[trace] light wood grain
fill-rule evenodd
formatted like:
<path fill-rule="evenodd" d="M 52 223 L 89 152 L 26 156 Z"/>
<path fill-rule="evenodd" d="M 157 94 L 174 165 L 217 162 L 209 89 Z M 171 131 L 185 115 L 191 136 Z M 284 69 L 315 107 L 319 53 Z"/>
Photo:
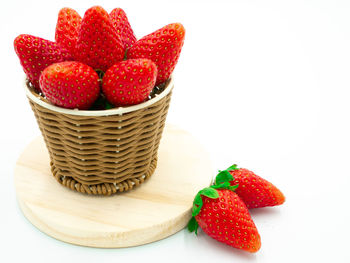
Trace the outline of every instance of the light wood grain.
<path fill-rule="evenodd" d="M 178 128 L 171 126 L 166 126 L 158 153 L 159 159 L 157 169 L 150 179 L 131 191 L 109 197 L 101 196 L 89 196 L 75 192 L 60 185 L 50 173 L 48 153 L 41 137 L 34 140 L 31 144 L 27 146 L 18 160 L 15 171 L 15 184 L 18 202 L 24 214 L 30 222 L 46 234 L 66 242 L 84 246 L 113 248 L 134 246 L 148 243 L 162 239 L 177 232 L 185 227 L 190 217 L 190 212 L 194 196 L 200 189 L 209 185 L 213 175 L 209 156 L 200 144 L 188 133 Z"/>

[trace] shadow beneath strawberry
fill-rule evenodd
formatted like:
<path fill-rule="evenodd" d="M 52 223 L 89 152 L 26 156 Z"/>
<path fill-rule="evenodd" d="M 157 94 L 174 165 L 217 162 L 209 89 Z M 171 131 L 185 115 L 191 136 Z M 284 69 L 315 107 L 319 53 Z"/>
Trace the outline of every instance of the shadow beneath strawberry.
<path fill-rule="evenodd" d="M 209 258 L 211 254 L 218 258 L 222 257 L 223 258 L 232 257 L 232 259 L 238 259 L 245 260 L 248 262 L 257 262 L 257 255 L 259 251 L 255 255 L 254 253 L 250 253 L 246 251 L 234 248 L 223 243 L 219 242 L 205 234 L 201 229 L 198 229 L 198 234 L 197 236 L 191 233 L 184 229 L 185 235 L 185 242 L 188 246 L 193 248 L 195 250 L 206 250 L 208 254 Z"/>
<path fill-rule="evenodd" d="M 278 207 L 262 207 L 264 208 L 260 208 L 250 209 L 249 211 L 251 215 L 252 216 L 256 218 L 260 217 L 260 216 L 264 217 L 269 215 L 276 216 L 281 214 L 280 208 L 279 210 Z"/>

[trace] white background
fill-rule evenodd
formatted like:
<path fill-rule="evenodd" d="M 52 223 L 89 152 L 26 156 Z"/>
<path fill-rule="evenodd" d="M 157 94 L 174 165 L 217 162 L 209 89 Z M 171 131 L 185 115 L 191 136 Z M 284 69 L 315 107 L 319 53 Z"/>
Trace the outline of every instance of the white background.
<path fill-rule="evenodd" d="M 349 221 L 350 105 L 350 1 L 329 0 L 291 1 L 272 0 L 208 1 L 59 1 L 24 1 L 10 0 L 2 3 L 0 20 L 1 114 L 0 144 L 1 148 L 0 239 L 1 262 L 95 262 L 134 262 L 143 260 L 159 262 L 188 261 L 193 260 L 231 262 L 349 262 Z M 65 6 L 75 8 L 82 16 L 86 9 L 97 4 L 102 5 L 108 12 L 117 6 L 124 9 L 137 36 L 141 37 L 171 22 L 182 22 L 187 30 L 184 48 L 175 72 L 175 88 L 167 121 L 178 125 L 194 134 L 210 152 L 214 168 L 221 169 L 235 163 L 252 170 L 274 183 L 283 191 L 287 199 L 284 206 L 251 211 L 262 238 L 262 249 L 256 254 L 245 253 L 214 241 L 200 232 L 197 237 L 184 230 L 164 240 L 139 247 L 122 249 L 95 249 L 70 245 L 46 236 L 30 224 L 21 213 L 17 205 L 13 181 L 13 173 L 16 160 L 27 144 L 40 134 L 22 87 L 24 74 L 13 49 L 13 40 L 18 34 L 27 33 L 53 40 L 58 10 Z"/>

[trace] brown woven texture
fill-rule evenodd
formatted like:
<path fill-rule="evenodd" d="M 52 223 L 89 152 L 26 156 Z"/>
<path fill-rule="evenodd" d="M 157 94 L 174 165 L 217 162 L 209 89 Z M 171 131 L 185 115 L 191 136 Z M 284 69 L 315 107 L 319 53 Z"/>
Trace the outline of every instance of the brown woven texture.
<path fill-rule="evenodd" d="M 50 163 L 52 174 L 60 184 L 78 192 L 96 195 L 109 195 L 130 190 L 138 186 L 152 175 L 157 165 L 157 153 L 168 110 L 172 91 L 164 97 L 146 108 L 126 113 L 107 116 L 81 116 L 61 113 L 41 106 L 29 98 L 29 101 L 46 144 L 50 157 Z M 36 92 L 30 91 L 37 96 Z"/>

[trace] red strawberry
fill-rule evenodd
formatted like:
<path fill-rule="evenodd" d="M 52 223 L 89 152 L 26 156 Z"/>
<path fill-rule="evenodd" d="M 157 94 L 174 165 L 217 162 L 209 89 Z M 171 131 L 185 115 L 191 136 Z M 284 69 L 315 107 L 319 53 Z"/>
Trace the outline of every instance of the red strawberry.
<path fill-rule="evenodd" d="M 271 183 L 255 174 L 251 171 L 244 168 L 237 168 L 237 165 L 234 165 L 227 169 L 234 178 L 230 185 L 240 185 L 236 190 L 236 192 L 240 197 L 249 209 L 270 206 L 275 206 L 283 204 L 285 202 L 285 198 L 282 192 L 276 187 Z"/>
<path fill-rule="evenodd" d="M 109 15 L 117 32 L 118 35 L 120 35 L 122 41 L 123 41 L 125 48 L 129 48 L 136 42 L 136 38 L 128 20 L 126 14 L 123 9 L 119 8 L 116 8 L 112 10 L 112 11 Z"/>
<path fill-rule="evenodd" d="M 83 110 L 89 109 L 90 107 L 99 96 L 100 90 L 98 80 L 99 78 L 97 73 L 90 67 L 82 63 L 73 61 L 63 62 L 50 65 L 42 72 L 40 79 L 40 84 L 43 92 L 47 99 L 51 101 L 54 105 L 72 109 L 77 108 Z"/>
<path fill-rule="evenodd" d="M 163 82 L 169 78 L 174 69 L 179 57 L 183 44 L 184 44 L 185 30 L 182 24 L 178 23 L 173 23 L 175 24 L 170 24 L 144 37 L 139 40 L 128 50 L 127 55 L 128 58 L 147 58 L 151 60 L 156 63 L 158 70 L 158 74 L 156 84 L 157 85 Z"/>
<path fill-rule="evenodd" d="M 216 240 L 227 244 L 233 247 L 245 250 L 249 252 L 257 252 L 261 246 L 260 236 L 247 208 L 237 194 L 231 190 L 228 182 L 225 186 L 223 183 L 221 187 L 229 189 L 213 189 L 221 186 L 211 186 L 200 191 L 195 198 L 192 213 L 193 217 L 189 223 L 188 228 L 191 232 L 196 231 L 199 225 L 205 233 Z"/>
<path fill-rule="evenodd" d="M 54 42 L 37 37 L 25 34 L 17 36 L 14 42 L 14 48 L 16 53 L 20 60 L 20 62 L 27 77 L 34 87 L 38 90 L 40 90 L 39 82 L 39 78 L 42 71 L 48 66 L 54 63 L 69 60 L 73 59 L 72 58 L 69 52 L 58 45 Z"/>
<path fill-rule="evenodd" d="M 118 35 L 108 14 L 101 6 L 94 6 L 86 11 L 82 21 L 77 43 L 75 56 L 77 60 L 82 62 L 96 69 L 99 69 L 105 71 L 110 67 L 124 58 L 124 46 L 119 35 Z"/>
<path fill-rule="evenodd" d="M 78 33 L 80 29 L 82 19 L 78 13 L 74 9 L 68 8 L 62 8 L 59 12 L 56 26 L 55 37 L 56 42 L 68 50 L 71 54 L 75 54 L 76 43 L 78 38 Z"/>
<path fill-rule="evenodd" d="M 131 60 L 122 61 L 114 65 L 107 70 L 103 78 L 103 84 L 102 89 L 108 101 L 117 106 L 126 106 L 141 103 L 147 99 L 155 84 L 157 73 L 157 67 L 151 60 L 145 59 L 129 59 Z"/>

